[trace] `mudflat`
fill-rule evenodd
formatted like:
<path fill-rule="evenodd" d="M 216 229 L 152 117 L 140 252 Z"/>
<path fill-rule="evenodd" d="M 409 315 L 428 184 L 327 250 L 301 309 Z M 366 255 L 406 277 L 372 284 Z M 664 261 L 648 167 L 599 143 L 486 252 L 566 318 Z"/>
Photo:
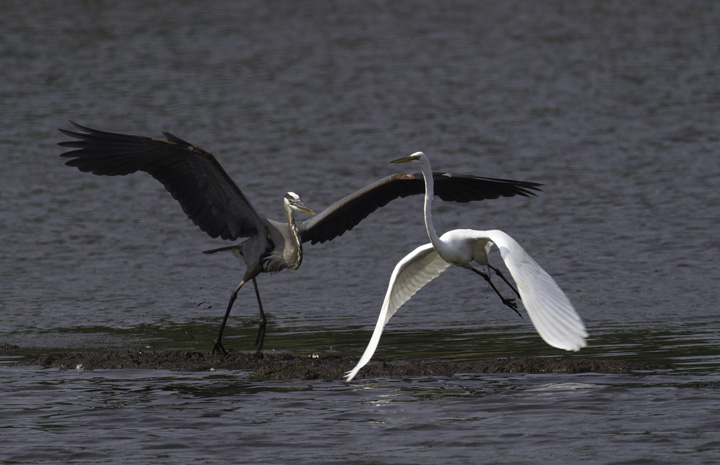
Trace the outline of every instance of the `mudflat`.
<path fill-rule="evenodd" d="M 232 351 L 226 354 L 172 350 L 158 351 L 129 351 L 81 352 L 70 353 L 56 352 L 27 357 L 16 363 L 22 365 L 42 366 L 46 368 L 92 370 L 99 369 L 149 369 L 183 371 L 238 370 L 249 372 L 250 379 L 263 380 L 325 379 L 329 380 L 342 379 L 344 373 L 353 368 L 357 362 L 358 358 L 345 356 L 301 355 L 269 353 L 256 353 Z M 451 376 L 464 373 L 627 373 L 637 371 L 672 369 L 667 365 L 640 363 L 615 359 L 563 357 L 553 358 L 514 357 L 485 360 L 455 362 L 430 360 L 374 360 L 361 371 L 357 378 L 396 378 L 422 376 Z"/>

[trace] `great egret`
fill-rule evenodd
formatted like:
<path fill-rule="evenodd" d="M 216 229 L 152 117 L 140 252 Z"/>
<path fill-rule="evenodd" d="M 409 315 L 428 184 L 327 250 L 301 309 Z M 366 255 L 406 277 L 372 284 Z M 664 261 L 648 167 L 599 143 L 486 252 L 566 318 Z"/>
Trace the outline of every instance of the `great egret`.
<path fill-rule="evenodd" d="M 231 251 L 246 262 L 246 270 L 241 281 L 232 292 L 213 350 L 225 352 L 221 340 L 233 303 L 244 284 L 252 279 L 259 307 L 260 319 L 256 344 L 260 352 L 264 340 L 266 320 L 255 278 L 262 272 L 276 272 L 287 268 L 296 269 L 302 264 L 302 242 L 318 243 L 330 240 L 351 229 L 370 213 L 397 198 L 425 192 L 420 175 L 397 174 L 383 178 L 337 201 L 319 214 L 298 222 L 293 215 L 295 211 L 313 214 L 296 193 L 288 192 L 283 199 L 285 222 L 279 222 L 260 216 L 212 154 L 165 131 L 167 140 L 99 131 L 73 123 L 81 132 L 59 129 L 64 134 L 79 140 L 58 143 L 63 146 L 76 149 L 60 155 L 70 159 L 66 164 L 97 175 L 125 175 L 139 171 L 145 171 L 161 182 L 182 207 L 189 218 L 210 236 L 231 240 L 247 238 L 244 242 L 205 252 Z M 463 202 L 519 195 L 528 196 L 539 190 L 537 183 L 436 173 L 437 195 L 444 200 Z"/>
<path fill-rule="evenodd" d="M 472 261 L 501 273 L 488 263 L 488 253 L 493 244 L 497 245 L 504 261 L 517 285 L 517 291 L 536 329 L 545 342 L 554 347 L 576 352 L 587 345 L 585 339 L 588 335 L 581 319 L 567 297 L 548 273 L 543 270 L 512 237 L 500 230 L 480 231 L 468 229 L 452 230 L 438 237 L 432 222 L 431 208 L 434 186 L 430 162 L 425 153 L 417 152 L 409 156 L 392 162 L 420 164 L 426 187 L 424 210 L 426 229 L 431 242 L 417 248 L 401 260 L 394 268 L 377 323 L 367 348 L 356 366 L 346 374 L 345 380 L 350 382 L 371 359 L 377 347 L 385 325 L 401 306 L 425 285 L 437 277 L 451 265 L 469 269 L 481 275 L 490 283 L 489 276 L 471 266 Z M 497 289 L 492 286 L 507 306 L 509 299 L 504 299 Z"/>

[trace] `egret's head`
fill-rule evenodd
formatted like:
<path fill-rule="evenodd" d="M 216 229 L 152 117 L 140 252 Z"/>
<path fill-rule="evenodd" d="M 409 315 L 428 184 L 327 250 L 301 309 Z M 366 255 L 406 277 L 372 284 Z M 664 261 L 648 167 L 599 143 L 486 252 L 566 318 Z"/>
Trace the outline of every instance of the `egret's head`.
<path fill-rule="evenodd" d="M 419 163 L 424 159 L 426 158 L 425 154 L 422 152 L 416 152 L 406 157 L 391 161 L 390 163 Z"/>
<path fill-rule="evenodd" d="M 289 192 L 285 195 L 284 200 L 285 203 L 290 209 L 313 215 L 315 214 L 312 210 L 305 206 L 301 199 L 299 195 L 293 192 Z"/>

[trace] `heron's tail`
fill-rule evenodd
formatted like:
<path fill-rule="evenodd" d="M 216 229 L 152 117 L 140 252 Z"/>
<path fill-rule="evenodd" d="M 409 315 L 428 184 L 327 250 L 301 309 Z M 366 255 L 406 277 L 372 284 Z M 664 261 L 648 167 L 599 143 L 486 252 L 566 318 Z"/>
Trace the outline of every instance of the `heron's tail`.
<path fill-rule="evenodd" d="M 207 250 L 203 251 L 204 254 L 213 254 L 218 252 L 231 251 L 237 256 L 241 256 L 242 254 L 241 250 L 239 245 L 230 245 L 232 246 L 227 246 L 219 248 Z"/>

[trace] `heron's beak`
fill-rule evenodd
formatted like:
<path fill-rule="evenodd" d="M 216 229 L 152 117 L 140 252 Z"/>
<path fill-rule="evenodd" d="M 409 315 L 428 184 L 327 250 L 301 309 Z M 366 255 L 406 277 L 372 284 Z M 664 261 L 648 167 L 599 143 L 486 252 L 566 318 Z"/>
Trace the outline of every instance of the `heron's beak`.
<path fill-rule="evenodd" d="M 412 156 L 408 156 L 406 157 L 405 157 L 391 161 L 390 163 L 394 164 L 397 163 L 408 163 L 414 160 Z"/>
<path fill-rule="evenodd" d="M 298 211 L 311 215 L 315 215 L 315 212 L 309 208 L 305 206 L 302 202 L 298 202 L 293 205 Z"/>

